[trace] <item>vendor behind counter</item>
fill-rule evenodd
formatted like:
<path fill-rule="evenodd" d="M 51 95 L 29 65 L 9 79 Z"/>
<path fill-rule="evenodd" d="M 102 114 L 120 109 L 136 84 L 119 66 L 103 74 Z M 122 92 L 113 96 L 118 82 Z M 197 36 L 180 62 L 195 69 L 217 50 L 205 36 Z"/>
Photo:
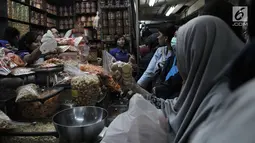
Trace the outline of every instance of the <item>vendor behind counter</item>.
<path fill-rule="evenodd" d="M 41 40 L 42 36 L 35 32 L 28 32 L 20 39 L 19 44 L 19 51 L 17 53 L 26 63 L 31 64 L 35 63 L 41 56 L 42 58 L 41 50 L 40 52 Z"/>

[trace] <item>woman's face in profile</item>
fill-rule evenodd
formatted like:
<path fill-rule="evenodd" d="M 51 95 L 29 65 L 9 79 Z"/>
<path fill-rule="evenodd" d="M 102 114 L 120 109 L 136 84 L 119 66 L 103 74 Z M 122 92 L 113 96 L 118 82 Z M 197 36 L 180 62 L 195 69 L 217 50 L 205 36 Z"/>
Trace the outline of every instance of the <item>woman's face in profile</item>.
<path fill-rule="evenodd" d="M 29 49 L 32 51 L 33 51 L 41 46 L 41 41 L 42 37 L 40 34 L 35 41 L 30 45 Z"/>

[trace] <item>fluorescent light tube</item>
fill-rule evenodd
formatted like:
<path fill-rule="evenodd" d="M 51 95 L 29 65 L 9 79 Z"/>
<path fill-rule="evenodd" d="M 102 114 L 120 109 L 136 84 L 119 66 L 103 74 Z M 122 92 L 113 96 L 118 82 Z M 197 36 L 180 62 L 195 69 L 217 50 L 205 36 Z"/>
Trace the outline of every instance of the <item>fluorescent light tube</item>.
<path fill-rule="evenodd" d="M 154 6 L 155 2 L 155 0 L 149 0 L 149 6 L 152 7 Z"/>
<path fill-rule="evenodd" d="M 171 6 L 173 7 L 170 7 L 166 14 L 166 16 L 168 16 L 174 11 L 175 7 L 176 6 Z"/>

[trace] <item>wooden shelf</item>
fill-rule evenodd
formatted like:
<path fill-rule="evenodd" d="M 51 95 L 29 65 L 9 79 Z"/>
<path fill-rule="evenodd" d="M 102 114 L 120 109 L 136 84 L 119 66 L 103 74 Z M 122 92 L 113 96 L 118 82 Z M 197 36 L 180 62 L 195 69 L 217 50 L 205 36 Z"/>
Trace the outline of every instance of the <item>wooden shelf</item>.
<path fill-rule="evenodd" d="M 48 12 L 47 13 L 47 17 L 49 17 L 58 18 L 59 16 L 52 14 Z"/>
<path fill-rule="evenodd" d="M 7 17 L 8 21 L 20 23 L 30 25 L 30 23 L 28 22 L 18 20 L 9 18 L 8 19 Z"/>
<path fill-rule="evenodd" d="M 97 0 L 77 0 L 74 2 L 97 2 Z"/>
<path fill-rule="evenodd" d="M 31 6 L 30 5 L 31 10 L 36 12 L 43 13 L 41 14 L 46 13 L 47 13 L 45 10 L 41 9 Z"/>
<path fill-rule="evenodd" d="M 71 28 L 67 29 L 57 29 L 60 31 L 67 31 L 71 29 Z"/>
<path fill-rule="evenodd" d="M 12 1 L 23 5 L 31 7 L 30 6 L 30 5 L 26 3 L 22 2 L 18 0 L 10 0 Z"/>
<path fill-rule="evenodd" d="M 46 28 L 47 30 L 48 27 L 44 25 L 41 25 L 30 23 L 31 26 L 37 28 L 41 29 L 45 29 Z"/>
<path fill-rule="evenodd" d="M 56 16 L 59 18 L 68 18 L 75 17 L 73 15 L 71 16 Z"/>
<path fill-rule="evenodd" d="M 77 16 L 82 16 L 86 15 L 90 16 L 94 16 L 98 13 L 94 12 L 96 13 L 76 13 Z"/>
<path fill-rule="evenodd" d="M 119 10 L 128 9 L 129 7 L 130 6 L 126 6 L 122 5 L 123 6 L 103 6 L 99 7 L 102 9 L 113 10 Z"/>
<path fill-rule="evenodd" d="M 88 41 L 95 42 L 101 42 L 101 40 L 99 39 L 92 39 Z"/>
<path fill-rule="evenodd" d="M 84 26 L 84 28 L 93 29 L 94 29 L 93 26 Z"/>

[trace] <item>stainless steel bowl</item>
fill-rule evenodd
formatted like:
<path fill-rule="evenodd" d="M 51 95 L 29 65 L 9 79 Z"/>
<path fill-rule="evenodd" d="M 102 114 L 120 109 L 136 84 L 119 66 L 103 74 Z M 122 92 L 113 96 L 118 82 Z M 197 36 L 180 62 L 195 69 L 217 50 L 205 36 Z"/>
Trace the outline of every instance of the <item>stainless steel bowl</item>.
<path fill-rule="evenodd" d="M 99 107 L 86 106 L 82 106 L 84 107 L 76 107 L 68 109 L 61 111 L 54 115 L 53 120 L 53 122 L 57 132 L 59 133 L 59 137 L 64 140 L 68 142 L 74 143 L 81 142 L 90 142 L 96 139 L 104 127 L 108 112 L 104 109 Z"/>

